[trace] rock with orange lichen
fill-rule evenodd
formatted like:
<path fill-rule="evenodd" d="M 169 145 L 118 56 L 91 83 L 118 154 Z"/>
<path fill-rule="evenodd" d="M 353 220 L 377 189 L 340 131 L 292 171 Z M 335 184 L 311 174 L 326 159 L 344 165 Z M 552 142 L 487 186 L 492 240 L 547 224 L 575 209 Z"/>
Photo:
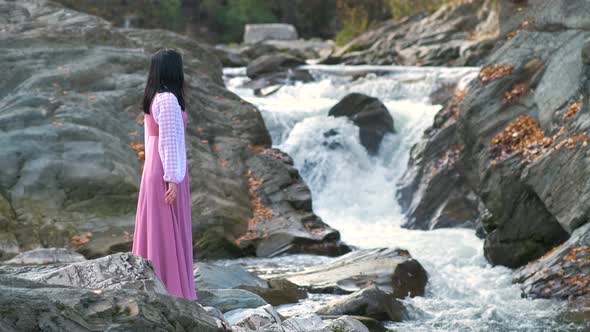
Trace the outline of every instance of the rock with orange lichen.
<path fill-rule="evenodd" d="M 568 241 L 554 249 L 542 257 L 516 271 L 514 277 L 514 281 L 522 284 L 523 295 L 532 298 L 559 298 L 564 299 L 586 295 L 590 295 L 590 224 L 586 224 L 576 230 Z"/>

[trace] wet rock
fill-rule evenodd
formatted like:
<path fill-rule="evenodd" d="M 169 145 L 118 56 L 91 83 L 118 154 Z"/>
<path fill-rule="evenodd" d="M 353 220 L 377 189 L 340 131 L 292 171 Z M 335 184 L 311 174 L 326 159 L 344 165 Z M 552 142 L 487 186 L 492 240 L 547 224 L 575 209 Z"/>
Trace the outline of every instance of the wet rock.
<path fill-rule="evenodd" d="M 393 20 L 387 22 L 378 28 L 367 32 L 356 38 L 324 61 L 330 63 L 386 65 L 394 64 L 405 65 L 420 65 L 433 66 L 456 65 L 460 66 L 477 64 L 487 54 L 493 49 L 498 31 L 498 13 L 492 0 L 479 0 L 444 6 L 431 15 L 420 14 L 397 21 Z"/>
<path fill-rule="evenodd" d="M 227 289 L 238 288 L 242 286 L 248 286 L 264 288 L 268 288 L 268 282 L 254 274 L 245 270 L 238 265 L 223 266 L 212 263 L 202 262 L 196 262 L 194 270 L 195 282 L 196 289 Z"/>
<path fill-rule="evenodd" d="M 590 289 L 588 286 L 590 283 L 590 224 L 587 224 L 575 230 L 570 239 L 563 244 L 557 247 L 537 260 L 521 268 L 514 273 L 513 281 L 517 283 L 522 283 L 523 296 L 534 298 L 554 298 L 565 299 L 583 296 L 590 295 Z"/>
<path fill-rule="evenodd" d="M 43 264 L 66 263 L 72 263 L 86 261 L 86 258 L 80 254 L 65 248 L 40 248 L 21 253 L 9 260 L 0 262 L 4 264 L 25 265 Z"/>
<path fill-rule="evenodd" d="M 578 297 L 569 302 L 566 308 L 560 318 L 560 320 L 567 324 L 572 324 L 575 326 L 579 326 L 581 330 L 585 331 L 590 329 L 590 296 L 586 295 L 584 296 Z"/>
<path fill-rule="evenodd" d="M 379 321 L 369 317 L 359 316 L 348 315 L 345 317 L 349 317 L 360 322 L 371 332 L 386 332 L 387 329 L 382 321 Z M 330 320 L 332 321 L 342 317 L 337 315 L 319 315 L 322 319 L 326 320 Z"/>
<path fill-rule="evenodd" d="M 286 279 L 280 278 L 268 279 L 268 287 L 252 286 L 242 286 L 239 288 L 247 290 L 260 296 L 266 301 L 274 306 L 286 304 L 297 303 L 299 300 L 307 298 L 307 292 L 295 284 Z"/>
<path fill-rule="evenodd" d="M 287 24 L 281 24 L 275 23 L 273 24 L 246 24 L 245 27 L 244 39 L 244 43 L 248 44 L 252 43 L 256 43 L 267 40 L 289 40 L 287 41 L 297 40 L 298 36 L 297 32 L 294 26 Z"/>
<path fill-rule="evenodd" d="M 109 289 L 99 291 L 40 283 L 28 280 L 0 275 L 0 327 L 6 331 L 89 331 L 93 330 L 134 331 L 181 331 L 196 330 L 204 332 L 224 331 L 221 321 L 209 315 L 198 303 L 171 296 L 156 293 L 126 289 Z"/>
<path fill-rule="evenodd" d="M 251 62 L 247 68 L 247 77 L 254 79 L 259 78 L 264 75 L 274 73 L 286 71 L 306 63 L 302 59 L 283 53 L 276 53 L 278 54 L 263 55 Z"/>
<path fill-rule="evenodd" d="M 274 324 L 281 325 L 281 318 L 274 308 L 270 305 L 266 305 L 255 309 L 238 309 L 225 313 L 224 316 L 234 329 L 235 327 L 244 329 L 257 331 L 266 326 L 269 326 Z"/>
<path fill-rule="evenodd" d="M 252 218 L 254 209 L 249 198 L 248 165 L 265 164 L 256 160 L 267 158 L 249 150 L 256 146 L 262 153 L 271 147 L 271 139 L 259 111 L 223 87 L 221 64 L 210 49 L 189 38 L 165 30 L 115 29 L 105 20 L 64 8 L 53 1 L 1 1 L 0 19 L 3 31 L 0 41 L 0 61 L 11 69 L 0 83 L 0 164 L 3 171 L 0 175 L 0 249 L 3 260 L 19 252 L 41 247 L 65 247 L 75 249 L 88 259 L 131 250 L 134 218 L 142 166 L 143 127 L 140 104 L 151 53 L 162 47 L 174 47 L 182 53 L 185 66 L 187 100 L 191 101 L 188 107 L 187 150 L 191 183 L 194 256 L 211 258 L 236 257 L 255 253 L 258 242 L 252 242 L 246 253 L 236 241 L 248 232 L 248 220 Z M 297 235 L 280 243 L 291 250 L 303 252 L 312 245 L 313 252 L 330 251 L 339 240 L 337 232 L 321 222 L 315 222 L 317 234 L 309 231 L 303 226 L 308 218 L 319 220 L 312 212 L 299 210 L 288 202 L 274 199 L 269 208 L 281 210 L 276 218 L 283 227 L 297 229 Z M 280 180 L 283 189 L 304 185 L 299 176 Z M 281 162 L 271 165 L 277 169 L 273 174 L 290 173 L 292 166 Z M 267 247 L 259 253 L 267 255 L 275 254 L 273 249 Z M 259 192 L 260 197 L 268 202 L 265 192 Z M 264 181 L 274 182 L 269 175 Z M 307 242 L 299 239 L 314 239 Z"/>
<path fill-rule="evenodd" d="M 110 289 L 130 289 L 153 292 L 161 294 L 168 294 L 164 285 L 154 273 L 151 262 L 129 252 L 119 253 L 83 262 L 68 264 L 55 264 L 40 266 L 0 266 L 0 275 L 9 277 L 26 279 L 49 285 L 59 285 L 80 288 L 105 290 Z"/>
<path fill-rule="evenodd" d="M 325 264 L 305 269 L 301 271 L 284 275 L 283 277 L 300 286 L 308 288 L 310 292 L 321 293 L 327 293 L 346 294 L 354 292 L 372 285 L 376 285 L 385 290 L 393 292 L 394 296 L 399 298 L 407 296 L 423 296 L 427 280 L 427 274 L 419 262 L 413 259 L 407 251 L 401 249 L 385 248 L 376 249 L 366 249 L 354 251 Z"/>
<path fill-rule="evenodd" d="M 302 58 L 284 53 L 275 53 L 261 56 L 250 62 L 247 68 L 247 76 L 252 79 L 244 85 L 244 87 L 254 89 L 255 93 L 261 95 L 264 89 L 275 86 L 280 86 L 290 84 L 296 81 L 309 82 L 314 79 L 307 70 L 295 68 L 306 63 Z"/>
<path fill-rule="evenodd" d="M 478 225 L 478 219 L 484 208 L 479 197 L 471 188 L 457 167 L 462 148 L 458 141 L 457 134 L 457 118 L 456 113 L 466 92 L 458 89 L 451 92 L 444 108 L 439 111 L 435 117 L 434 124 L 424 134 L 423 139 L 411 149 L 410 158 L 407 169 L 398 183 L 397 197 L 401 207 L 407 217 L 407 221 L 403 226 L 407 228 L 427 230 L 440 228 L 459 227 L 474 228 Z"/>
<path fill-rule="evenodd" d="M 376 154 L 379 150 L 380 144 L 385 134 L 390 133 L 394 133 L 394 121 L 385 105 L 376 98 L 358 93 L 350 93 L 330 109 L 328 115 L 336 117 L 345 116 L 353 121 L 353 123 L 359 127 L 360 142 L 367 150 L 371 154 Z"/>
<path fill-rule="evenodd" d="M 199 298 L 198 302 L 205 306 L 209 306 L 217 308 L 222 312 L 226 312 L 238 309 L 256 308 L 269 304 L 257 295 L 248 291 L 240 289 L 199 289 L 198 291 Z"/>
<path fill-rule="evenodd" d="M 346 296 L 335 300 L 319 308 L 316 313 L 320 315 L 355 315 L 368 317 L 383 321 L 386 320 L 396 321 L 398 322 L 408 318 L 408 314 L 403 304 L 396 299 L 393 294 L 384 291 L 375 286 L 370 286 Z"/>
<path fill-rule="evenodd" d="M 300 332 L 307 331 L 330 332 L 334 331 L 345 332 L 367 332 L 369 331 L 364 325 L 354 318 L 347 316 L 342 316 L 328 322 L 323 321 L 319 316 L 312 314 L 290 318 L 283 322 L 282 327 L 285 332 Z"/>
<path fill-rule="evenodd" d="M 361 323 L 357 320 L 352 318 L 349 316 L 344 316 L 330 322 L 325 330 L 326 332 L 331 331 L 357 332 L 369 332 L 368 328 Z"/>
<path fill-rule="evenodd" d="M 246 166 L 251 170 L 251 179 L 257 179 L 261 181 L 253 193 L 259 198 L 262 205 L 269 208 L 272 212 L 272 216 L 268 218 L 261 217 L 248 231 L 245 236 L 239 239 L 238 244 L 243 252 L 254 254 L 261 257 L 271 257 L 282 254 L 291 253 L 307 253 L 334 256 L 342 255 L 350 251 L 349 247 L 340 241 L 340 233 L 327 225 L 309 209 L 312 205 L 308 186 L 303 186 L 303 181 L 289 156 L 276 149 L 266 149 L 260 152 L 248 151 L 254 156 L 248 159 Z M 295 209 L 295 207 L 300 207 L 308 210 Z"/>

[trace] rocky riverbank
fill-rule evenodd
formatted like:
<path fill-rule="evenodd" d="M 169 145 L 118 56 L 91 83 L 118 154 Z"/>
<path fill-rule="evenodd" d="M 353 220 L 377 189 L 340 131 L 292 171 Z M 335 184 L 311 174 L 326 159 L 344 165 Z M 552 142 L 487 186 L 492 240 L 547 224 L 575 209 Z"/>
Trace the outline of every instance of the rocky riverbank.
<path fill-rule="evenodd" d="M 573 306 L 588 308 L 584 303 L 589 290 L 585 269 L 590 257 L 587 252 L 585 238 L 587 232 L 589 183 L 586 179 L 588 170 L 588 50 L 590 20 L 586 14 L 590 9 L 586 1 L 551 2 L 535 1 L 520 2 L 501 1 L 499 17 L 499 34 L 492 51 L 481 60 L 482 68 L 478 78 L 462 90 L 455 91 L 455 96 L 437 116 L 432 128 L 427 131 L 423 142 L 415 147 L 406 180 L 400 189 L 400 197 L 410 216 L 416 216 L 408 227 L 429 228 L 475 222 L 481 223 L 481 235 L 485 237 L 485 256 L 492 263 L 514 268 L 525 266 L 515 274 L 515 282 L 523 282 L 523 295 L 532 297 L 581 299 L 572 301 Z M 575 319 L 579 321 L 587 316 L 587 309 L 576 309 Z"/>
<path fill-rule="evenodd" d="M 147 329 L 164 329 L 174 331 L 275 331 L 279 332 L 304 331 L 324 331 L 367 332 L 366 324 L 374 331 L 382 330 L 381 320 L 400 320 L 408 318 L 404 305 L 396 299 L 408 296 L 422 295 L 427 279 L 426 273 L 418 262 L 412 259 L 407 251 L 383 249 L 351 253 L 329 264 L 300 272 L 266 280 L 236 266 L 224 266 L 211 263 L 198 262 L 194 270 L 198 299 L 194 302 L 170 296 L 161 282 L 153 272 L 151 262 L 130 253 L 119 253 L 91 260 L 74 258 L 75 253 L 54 249 L 43 249 L 21 254 L 18 260 L 0 266 L 0 326 L 6 331 L 27 331 L 41 329 L 52 331 L 83 331 L 112 328 L 129 331 L 141 331 Z M 318 309 L 317 313 L 285 317 L 278 314 L 272 305 L 292 303 L 307 297 L 307 291 L 351 293 Z M 52 256 L 55 262 L 36 265 L 38 258 Z M 354 286 L 342 287 L 352 281 Z"/>

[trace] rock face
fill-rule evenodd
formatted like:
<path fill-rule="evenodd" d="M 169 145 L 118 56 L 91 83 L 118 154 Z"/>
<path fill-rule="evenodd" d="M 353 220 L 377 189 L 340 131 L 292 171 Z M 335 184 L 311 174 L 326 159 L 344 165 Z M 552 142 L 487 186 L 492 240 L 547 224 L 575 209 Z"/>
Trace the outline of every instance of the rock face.
<path fill-rule="evenodd" d="M 576 230 L 568 241 L 556 248 L 539 259 L 517 270 L 514 275 L 514 282 L 522 283 L 523 295 L 532 298 L 554 298 L 565 299 L 590 295 L 590 224 L 586 224 Z"/>
<path fill-rule="evenodd" d="M 340 299 L 335 300 L 318 309 L 316 313 L 322 315 L 356 315 L 368 317 L 383 321 L 387 320 L 396 321 L 401 321 L 408 318 L 408 314 L 403 304 L 396 299 L 393 294 L 384 291 L 375 286 L 370 286 Z"/>
<path fill-rule="evenodd" d="M 83 331 L 98 330 L 131 331 L 162 330 L 175 331 L 197 330 L 202 331 L 225 331 L 222 320 L 209 315 L 198 303 L 168 295 L 162 283 L 155 275 L 149 261 L 130 253 L 120 253 L 85 262 L 70 264 L 53 264 L 42 266 L 24 266 L 20 267 L 2 266 L 0 270 L 0 328 L 4 331 Z"/>
<path fill-rule="evenodd" d="M 406 228 L 427 230 L 451 227 L 460 227 L 475 228 L 478 224 L 478 220 L 485 210 L 478 195 L 474 193 L 457 167 L 457 162 L 460 157 L 461 147 L 457 141 L 457 114 L 458 106 L 464 97 L 466 92 L 460 89 L 456 89 L 453 98 L 447 101 L 444 108 L 436 115 L 433 126 L 426 131 L 421 142 L 415 145 L 411 150 L 409 164 L 403 176 L 399 181 L 397 197 L 401 207 L 407 217 Z"/>
<path fill-rule="evenodd" d="M 131 249 L 137 194 L 140 180 L 143 136 L 142 113 L 139 106 L 151 54 L 160 47 L 174 47 L 183 54 L 187 84 L 188 115 L 187 144 L 191 185 L 195 257 L 234 257 L 246 254 L 275 255 L 279 251 L 337 254 L 341 247 L 339 233 L 326 225 L 308 209 L 303 210 L 288 201 L 288 193 L 308 189 L 291 164 L 268 153 L 271 141 L 259 111 L 224 88 L 221 73 L 221 65 L 209 51 L 194 41 L 170 32 L 159 30 L 115 29 L 105 20 L 66 9 L 50 1 L 0 1 L 0 60 L 8 68 L 0 85 L 0 179 L 0 259 L 7 259 L 22 251 L 40 247 L 61 247 L 70 245 L 89 258 Z M 250 232 L 249 227 L 255 219 L 282 225 L 265 233 Z M 252 189 L 250 171 L 263 180 L 262 191 Z M 271 212 L 261 215 L 257 198 Z M 248 235 L 248 248 L 240 246 L 238 239 Z M 258 246 L 269 239 L 277 246 L 266 245 L 259 250 Z"/>
<path fill-rule="evenodd" d="M 245 24 L 244 43 L 249 44 L 257 43 L 262 41 L 271 40 L 289 40 L 287 41 L 297 40 L 298 36 L 297 32 L 294 26 L 287 24 L 276 24 Z"/>
<path fill-rule="evenodd" d="M 376 98 L 359 93 L 352 93 L 347 95 L 339 102 L 330 109 L 329 115 L 336 117 L 345 116 L 352 120 L 359 128 L 360 141 L 370 154 L 376 154 L 379 150 L 380 144 L 385 134 L 390 133 L 394 133 L 394 121 L 385 105 Z"/>
<path fill-rule="evenodd" d="M 27 279 L 49 285 L 58 285 L 89 289 L 98 289 L 102 290 L 113 289 L 131 289 L 164 294 L 168 294 L 164 285 L 155 274 L 150 261 L 129 252 L 115 254 L 84 262 L 68 264 L 54 264 L 42 266 L 24 266 L 20 267 L 0 266 L 0 275 Z"/>
<path fill-rule="evenodd" d="M 458 5 L 447 5 L 428 16 L 421 14 L 398 21 L 389 21 L 377 29 L 368 32 L 358 37 L 326 59 L 325 62 L 332 63 L 386 65 L 390 64 L 409 65 L 474 65 L 493 48 L 498 28 L 498 14 L 494 6 L 494 1 L 486 0 L 463 2 Z"/>
<path fill-rule="evenodd" d="M 354 292 L 371 285 L 376 285 L 385 290 L 392 291 L 398 299 L 407 296 L 420 296 L 424 294 L 427 278 L 427 273 L 419 263 L 411 257 L 407 251 L 401 249 L 383 248 L 357 250 L 338 258 L 327 264 L 309 268 L 302 271 L 285 275 L 285 278 L 300 286 L 308 288 L 312 292 L 346 294 Z"/>
<path fill-rule="evenodd" d="M 571 233 L 588 221 L 590 185 L 586 182 L 588 166 L 588 87 L 586 82 L 588 75 L 590 34 L 583 27 L 590 26 L 590 21 L 584 13 L 590 10 L 589 3 L 582 1 L 545 3 L 541 1 L 516 2 L 502 1 L 500 13 L 500 35 L 494 50 L 482 61 L 483 67 L 478 78 L 472 81 L 454 104 L 439 113 L 428 137 L 415 150 L 414 166 L 399 193 L 408 211 L 421 210 L 427 215 L 416 214 L 417 224 L 433 225 L 429 218 L 439 219 L 437 209 L 447 208 L 450 202 L 439 202 L 443 186 L 454 186 L 449 196 L 460 198 L 459 203 L 450 205 L 453 218 L 467 212 L 469 219 L 481 213 L 480 221 L 485 232 L 485 256 L 491 263 L 514 267 L 525 265 L 568 239 Z M 429 184 L 432 195 L 412 196 L 424 189 L 423 184 Z"/>

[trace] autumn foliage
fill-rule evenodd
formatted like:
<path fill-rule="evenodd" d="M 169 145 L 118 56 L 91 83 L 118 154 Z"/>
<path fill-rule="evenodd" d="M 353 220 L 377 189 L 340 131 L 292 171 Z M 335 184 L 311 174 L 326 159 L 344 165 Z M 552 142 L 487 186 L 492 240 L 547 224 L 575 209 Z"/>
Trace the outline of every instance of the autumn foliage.
<path fill-rule="evenodd" d="M 251 239 L 255 237 L 255 230 L 258 224 L 263 221 L 270 220 L 273 215 L 273 211 L 269 208 L 265 206 L 261 200 L 257 195 L 256 191 L 259 186 L 263 183 L 263 180 L 254 176 L 250 169 L 246 174 L 248 181 L 248 192 L 253 213 L 252 217 L 248 221 L 248 225 L 246 233 L 236 241 L 238 242 Z"/>
<path fill-rule="evenodd" d="M 88 243 L 91 239 L 92 237 L 92 233 L 88 232 L 88 233 L 80 235 L 75 235 L 70 238 L 70 243 L 77 249 Z"/>
<path fill-rule="evenodd" d="M 565 119 L 569 119 L 578 113 L 581 107 L 581 106 L 580 102 L 577 101 L 570 105 L 563 117 Z"/>
<path fill-rule="evenodd" d="M 517 100 L 520 96 L 524 94 L 526 90 L 526 84 L 522 83 L 514 85 L 511 90 L 507 91 L 504 96 L 504 102 L 508 104 L 513 102 Z"/>
<path fill-rule="evenodd" d="M 578 133 L 568 136 L 565 127 L 561 127 L 557 133 L 551 136 L 546 136 L 536 120 L 528 115 L 521 115 L 509 124 L 504 130 L 499 133 L 492 139 L 490 152 L 494 162 L 500 161 L 504 160 L 514 153 L 522 151 L 526 161 L 534 161 L 547 154 L 565 147 L 571 150 L 575 147 L 577 142 L 582 142 L 582 146 L 587 146 L 590 138 L 584 133 Z"/>

